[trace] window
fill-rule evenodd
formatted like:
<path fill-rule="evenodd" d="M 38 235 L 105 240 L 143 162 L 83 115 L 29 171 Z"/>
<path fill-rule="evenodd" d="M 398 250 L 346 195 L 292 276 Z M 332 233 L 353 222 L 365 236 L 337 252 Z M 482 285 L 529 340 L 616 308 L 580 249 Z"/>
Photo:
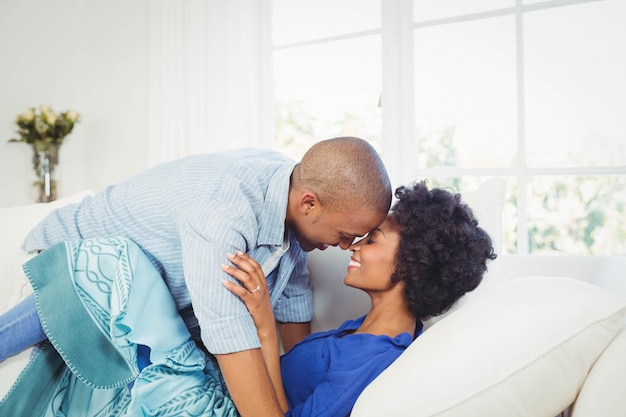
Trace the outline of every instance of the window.
<path fill-rule="evenodd" d="M 377 147 L 381 139 L 381 112 L 379 102 L 382 86 L 380 19 L 380 0 L 325 0 L 321 1 L 299 0 L 274 0 L 273 5 L 273 25 L 274 53 L 273 60 L 277 146 L 295 159 L 299 159 L 312 143 L 322 139 L 347 135 L 362 137 Z"/>
<path fill-rule="evenodd" d="M 382 155 L 395 185 L 426 178 L 432 184 L 466 191 L 491 176 L 503 176 L 509 185 L 505 210 L 505 253 L 626 254 L 626 53 L 626 28 L 619 19 L 626 15 L 626 3 L 622 0 L 485 0 L 468 2 L 464 0 L 358 0 L 352 1 L 274 0 L 273 5 L 275 98 L 277 145 L 297 158 L 312 142 L 332 136 L 355 135 L 370 140 Z"/>

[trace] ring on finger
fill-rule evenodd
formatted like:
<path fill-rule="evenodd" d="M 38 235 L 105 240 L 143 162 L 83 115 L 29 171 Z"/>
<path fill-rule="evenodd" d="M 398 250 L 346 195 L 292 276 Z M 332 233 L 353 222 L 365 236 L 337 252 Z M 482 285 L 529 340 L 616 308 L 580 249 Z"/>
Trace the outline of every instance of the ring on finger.
<path fill-rule="evenodd" d="M 251 290 L 250 293 L 254 293 L 260 290 L 260 285 L 257 285 L 255 289 Z"/>

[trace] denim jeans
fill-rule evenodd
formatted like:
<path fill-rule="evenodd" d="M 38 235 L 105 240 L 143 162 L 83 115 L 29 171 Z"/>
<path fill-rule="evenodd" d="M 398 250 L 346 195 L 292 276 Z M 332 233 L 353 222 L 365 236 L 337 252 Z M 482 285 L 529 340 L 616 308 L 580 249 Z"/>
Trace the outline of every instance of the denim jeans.
<path fill-rule="evenodd" d="M 13 355 L 17 354 L 39 342 L 44 341 L 47 337 L 44 332 L 36 309 L 34 295 L 32 294 L 17 305 L 0 316 L 0 362 Z"/>

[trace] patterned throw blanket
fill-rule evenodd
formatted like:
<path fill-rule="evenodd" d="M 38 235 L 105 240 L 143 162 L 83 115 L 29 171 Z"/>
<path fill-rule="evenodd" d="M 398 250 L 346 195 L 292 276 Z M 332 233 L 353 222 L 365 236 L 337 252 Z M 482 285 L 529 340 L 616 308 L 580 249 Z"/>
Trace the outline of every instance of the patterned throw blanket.
<path fill-rule="evenodd" d="M 180 416 L 237 417 L 237 413 L 214 360 L 197 348 L 179 315 L 174 302 L 163 280 L 143 252 L 133 243 L 125 239 L 107 238 L 57 244 L 26 263 L 24 269 L 35 291 L 38 312 L 49 341 L 38 347 L 27 366 L 0 405 L 0 416 L 54 417 L 63 416 L 99 417 L 107 416 Z"/>

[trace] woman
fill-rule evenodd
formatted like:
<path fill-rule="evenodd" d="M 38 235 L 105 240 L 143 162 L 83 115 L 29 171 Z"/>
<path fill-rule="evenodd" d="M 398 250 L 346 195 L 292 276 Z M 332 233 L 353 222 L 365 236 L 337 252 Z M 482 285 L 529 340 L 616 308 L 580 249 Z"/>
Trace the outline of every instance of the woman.
<path fill-rule="evenodd" d="M 224 285 L 243 300 L 251 313 L 257 327 L 263 354 L 278 398 L 287 416 L 348 416 L 361 391 L 403 352 L 421 331 L 421 321 L 445 312 L 463 295 L 479 286 L 486 268 L 486 261 L 496 259 L 490 237 L 478 224 L 470 208 L 461 201 L 461 196 L 442 189 L 429 190 L 424 181 L 409 187 L 399 187 L 395 194 L 398 199 L 384 222 L 364 238 L 349 248 L 353 252 L 344 281 L 346 285 L 365 291 L 371 299 L 371 310 L 362 318 L 347 321 L 337 329 L 311 335 L 297 344 L 279 359 L 279 347 L 267 285 L 260 267 L 252 258 L 240 252 L 227 257 L 235 266 L 223 266 L 224 270 L 243 285 L 224 280 Z"/>

